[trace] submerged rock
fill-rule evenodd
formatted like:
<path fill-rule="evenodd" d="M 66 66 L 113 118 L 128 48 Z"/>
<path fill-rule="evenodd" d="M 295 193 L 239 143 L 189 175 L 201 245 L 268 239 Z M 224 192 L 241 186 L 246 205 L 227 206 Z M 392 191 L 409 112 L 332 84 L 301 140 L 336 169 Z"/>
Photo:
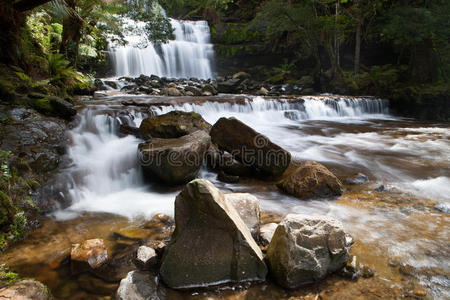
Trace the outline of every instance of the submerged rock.
<path fill-rule="evenodd" d="M 46 286 L 38 281 L 28 279 L 26 280 L 22 280 L 11 285 L 0 289 L 0 299 L 25 300 L 49 300 L 53 299 L 52 295 Z"/>
<path fill-rule="evenodd" d="M 92 239 L 84 241 L 80 244 L 73 244 L 71 251 L 71 265 L 72 273 L 78 273 L 87 270 L 91 269 L 95 269 L 101 266 L 107 262 L 109 258 L 107 250 L 103 240 L 101 239 Z"/>
<path fill-rule="evenodd" d="M 269 175 L 279 175 L 283 173 L 289 165 L 291 157 L 290 153 L 279 146 L 273 143 L 265 136 L 257 132 L 242 122 L 234 118 L 220 118 L 212 127 L 210 133 L 213 143 L 217 145 L 222 150 L 227 151 L 244 164 Z"/>
<path fill-rule="evenodd" d="M 200 130 L 190 134 L 179 138 L 165 139 L 156 138 L 149 141 L 138 146 L 140 154 L 140 162 L 144 170 L 149 177 L 154 179 L 155 177 L 169 184 L 183 184 L 196 177 L 200 169 L 206 152 L 210 144 L 210 136 L 205 132 Z"/>
<path fill-rule="evenodd" d="M 157 264 L 158 257 L 155 250 L 153 248 L 145 246 L 141 246 L 137 249 L 135 261 L 135 265 L 141 270 L 149 270 L 154 266 Z"/>
<path fill-rule="evenodd" d="M 158 286 L 158 282 L 154 275 L 147 272 L 137 271 L 130 271 L 125 278 L 121 280 L 120 285 L 117 291 L 116 298 L 118 300 L 154 300 L 165 299 L 164 294 L 163 288 Z"/>
<path fill-rule="evenodd" d="M 181 193 L 176 197 L 175 208 L 176 229 L 163 257 L 160 273 L 163 280 L 169 287 L 177 289 L 199 287 L 230 282 L 239 282 L 253 280 L 264 280 L 267 273 L 267 269 L 264 263 L 262 254 L 247 227 L 234 207 L 226 201 L 224 194 L 206 180 L 199 179 L 189 182 Z"/>
<path fill-rule="evenodd" d="M 350 177 L 345 179 L 344 182 L 344 184 L 351 185 L 361 185 L 366 184 L 369 182 L 369 178 L 365 174 L 359 173 L 357 173 Z"/>
<path fill-rule="evenodd" d="M 227 183 L 235 183 L 239 182 L 240 177 L 238 176 L 226 174 L 224 171 L 220 171 L 217 176 L 217 180 Z"/>
<path fill-rule="evenodd" d="M 299 214 L 289 214 L 278 226 L 269 245 L 267 252 L 267 259 L 271 273 L 279 285 L 288 288 L 297 288 L 303 285 L 317 281 L 324 278 L 328 274 L 336 271 L 345 266 L 349 258 L 349 247 L 343 227 L 339 221 L 327 216 L 311 216 Z"/>
<path fill-rule="evenodd" d="M 177 138 L 194 132 L 198 130 L 202 130 L 206 132 L 209 132 L 211 125 L 204 120 L 200 114 L 193 112 L 172 111 L 166 114 L 147 118 L 143 120 L 139 128 L 141 136 L 145 139 L 152 137 L 157 138 Z"/>
<path fill-rule="evenodd" d="M 324 166 L 322 164 L 312 161 L 305 161 L 307 162 L 298 163 L 289 173 L 287 177 L 277 184 L 277 187 L 287 193 L 295 196 L 301 199 L 319 197 L 323 197 L 338 196 L 342 194 L 343 190 L 342 184 L 339 179 Z"/>

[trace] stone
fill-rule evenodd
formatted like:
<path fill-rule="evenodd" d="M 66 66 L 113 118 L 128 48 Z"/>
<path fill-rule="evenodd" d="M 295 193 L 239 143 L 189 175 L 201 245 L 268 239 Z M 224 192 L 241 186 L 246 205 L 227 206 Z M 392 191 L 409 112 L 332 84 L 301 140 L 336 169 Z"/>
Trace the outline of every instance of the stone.
<path fill-rule="evenodd" d="M 185 92 L 191 92 L 193 96 L 202 96 L 202 90 L 200 88 L 192 86 L 188 86 L 184 88 Z"/>
<path fill-rule="evenodd" d="M 101 279 L 95 277 L 85 273 L 86 274 L 82 274 L 78 277 L 77 281 L 81 289 L 94 294 L 109 295 L 113 294 L 117 289 L 119 284 L 115 283 L 106 282 Z"/>
<path fill-rule="evenodd" d="M 341 223 L 337 220 L 327 216 L 313 216 L 298 214 L 289 214 L 285 218 L 278 226 L 269 245 L 267 252 L 267 259 L 270 271 L 277 283 L 286 288 L 298 288 L 303 285 L 315 282 L 322 279 L 328 274 L 336 271 L 344 267 L 349 258 L 349 246 L 346 241 L 346 234 Z"/>
<path fill-rule="evenodd" d="M 265 96 L 269 94 L 269 92 L 265 87 L 261 87 L 257 92 L 256 94 L 258 95 Z"/>
<path fill-rule="evenodd" d="M 23 300 L 49 300 L 53 299 L 52 295 L 46 286 L 39 282 L 31 279 L 22 280 L 15 283 L 9 286 L 0 289 L 0 299 Z"/>
<path fill-rule="evenodd" d="M 209 95 L 209 96 L 213 95 L 217 95 L 218 93 L 215 87 L 211 84 L 205 84 L 203 85 L 201 90 L 203 95 Z"/>
<path fill-rule="evenodd" d="M 145 246 L 141 246 L 137 249 L 136 256 L 136 257 L 134 261 L 136 266 L 141 270 L 149 270 L 154 266 L 156 265 L 158 261 L 158 257 L 155 250 L 153 248 Z"/>
<path fill-rule="evenodd" d="M 293 167 L 293 171 L 289 174 L 277 184 L 278 188 L 285 192 L 301 199 L 340 196 L 343 191 L 343 186 L 339 179 L 324 166 L 322 164 L 312 161 L 305 161 L 307 162 L 298 163 Z"/>
<path fill-rule="evenodd" d="M 199 130 L 183 137 L 168 139 L 155 138 L 138 146 L 139 150 L 139 160 L 147 176 L 151 179 L 159 179 L 166 183 L 174 185 L 186 183 L 196 177 L 202 164 L 206 152 L 210 144 L 210 136 L 204 131 Z"/>
<path fill-rule="evenodd" d="M 100 99 L 106 97 L 107 97 L 108 93 L 106 91 L 102 90 L 103 91 L 95 91 L 93 96 L 95 100 L 96 99 Z"/>
<path fill-rule="evenodd" d="M 234 207 L 226 201 L 225 195 L 210 182 L 203 179 L 196 179 L 187 184 L 180 194 L 175 199 L 175 214 L 176 228 L 163 257 L 160 272 L 161 278 L 169 287 L 177 289 L 200 287 L 221 284 L 229 282 L 238 282 L 260 280 L 264 280 L 268 270 L 263 260 L 263 254 L 252 237 L 250 232 Z"/>
<path fill-rule="evenodd" d="M 117 83 L 113 81 L 110 81 L 106 80 L 105 79 L 104 84 L 112 88 L 117 90 L 118 88 Z"/>
<path fill-rule="evenodd" d="M 233 74 L 232 78 L 235 79 L 239 79 L 239 80 L 243 81 L 247 79 L 251 79 L 251 75 L 249 73 L 243 72 L 240 72 Z"/>
<path fill-rule="evenodd" d="M 264 246 L 268 246 L 270 243 L 277 227 L 278 227 L 278 224 L 276 223 L 269 223 L 267 224 L 261 225 L 259 231 L 259 242 Z"/>
<path fill-rule="evenodd" d="M 369 182 L 369 178 L 365 174 L 359 173 L 357 173 L 350 177 L 345 179 L 344 182 L 344 184 L 349 185 L 361 185 L 366 184 Z"/>
<path fill-rule="evenodd" d="M 166 89 L 165 90 L 165 94 L 168 96 L 183 96 L 182 92 L 176 88 L 174 87 L 170 87 Z"/>
<path fill-rule="evenodd" d="M 194 112 L 171 111 L 171 112 L 162 115 L 150 117 L 143 120 L 139 128 L 140 134 L 144 139 L 149 139 L 150 137 L 159 138 L 177 138 L 194 132 L 198 130 L 202 130 L 209 133 L 211 125 L 204 120 L 201 115 Z"/>
<path fill-rule="evenodd" d="M 116 298 L 118 300 L 154 300 L 165 299 L 164 294 L 163 288 L 159 286 L 155 276 L 147 272 L 137 271 L 130 271 L 124 279 L 121 280 L 120 285 L 117 291 Z"/>
<path fill-rule="evenodd" d="M 259 199 L 253 195 L 248 193 L 226 193 L 225 196 L 225 200 L 229 202 L 236 210 L 241 218 L 247 226 L 249 230 L 252 234 L 252 236 L 257 237 L 259 232 L 261 211 Z"/>
<path fill-rule="evenodd" d="M 239 91 L 238 89 L 241 82 L 241 80 L 237 78 L 235 79 L 231 79 L 226 81 L 222 81 L 218 82 L 218 92 L 221 93 L 239 93 Z"/>
<path fill-rule="evenodd" d="M 359 262 L 358 258 L 356 256 L 352 255 L 343 268 L 339 271 L 339 275 L 345 278 L 348 278 L 354 280 L 358 279 L 359 277 L 368 278 L 373 277 L 374 275 L 374 271 L 368 267 Z"/>
<path fill-rule="evenodd" d="M 217 145 L 220 150 L 227 151 L 244 164 L 264 173 L 264 174 L 276 176 L 282 174 L 289 165 L 291 157 L 290 153 L 279 146 L 273 143 L 265 136 L 257 132 L 242 122 L 235 118 L 220 118 L 212 127 L 210 133 L 212 142 Z"/>
<path fill-rule="evenodd" d="M 87 270 L 91 269 L 95 269 L 101 266 L 107 262 L 109 258 L 107 249 L 102 239 L 91 239 L 85 241 L 80 244 L 73 244 L 72 246 L 70 258 L 71 258 L 71 267 L 72 273 L 78 273 Z"/>
<path fill-rule="evenodd" d="M 220 171 L 217 176 L 217 180 L 218 180 L 225 183 L 235 183 L 239 182 L 240 177 L 238 176 L 226 174 L 224 171 Z"/>
<path fill-rule="evenodd" d="M 250 176 L 253 172 L 252 168 L 243 164 L 235 159 L 233 157 L 230 153 L 218 150 L 217 146 L 212 144 L 207 152 L 206 160 L 208 167 L 209 167 L 215 170 L 223 171 L 226 175 L 233 176 Z"/>

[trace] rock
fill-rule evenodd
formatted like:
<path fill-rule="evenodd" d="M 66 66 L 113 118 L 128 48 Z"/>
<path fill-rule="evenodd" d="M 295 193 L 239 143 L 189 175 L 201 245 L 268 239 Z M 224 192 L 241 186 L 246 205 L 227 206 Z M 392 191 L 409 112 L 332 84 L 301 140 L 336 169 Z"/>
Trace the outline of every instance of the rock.
<path fill-rule="evenodd" d="M 265 87 L 261 87 L 257 92 L 256 94 L 259 95 L 265 96 L 269 94 L 269 92 Z"/>
<path fill-rule="evenodd" d="M 154 276 L 147 272 L 137 271 L 130 271 L 124 279 L 121 280 L 120 285 L 117 291 L 116 298 L 118 300 L 155 300 L 164 299 L 162 288 L 158 286 L 158 282 Z"/>
<path fill-rule="evenodd" d="M 386 190 L 385 186 L 383 185 L 381 185 L 377 187 L 374 189 L 374 191 L 379 192 L 385 192 Z"/>
<path fill-rule="evenodd" d="M 239 93 L 239 92 L 238 88 L 241 82 L 241 80 L 237 78 L 235 79 L 231 79 L 226 81 L 222 81 L 218 82 L 218 92 L 221 93 Z"/>
<path fill-rule="evenodd" d="M 114 293 L 117 289 L 118 288 L 118 284 L 116 283 L 112 283 L 106 282 L 101 279 L 95 277 L 88 274 L 83 274 L 78 277 L 77 281 L 81 289 L 94 294 L 106 295 L 110 295 Z"/>
<path fill-rule="evenodd" d="M 220 171 L 217 176 L 217 180 L 227 183 L 235 183 L 239 182 L 240 177 L 238 176 L 226 174 L 224 171 Z"/>
<path fill-rule="evenodd" d="M 257 132 L 250 127 L 235 118 L 220 118 L 212 127 L 210 133 L 213 143 L 217 145 L 219 149 L 227 151 L 247 166 L 251 166 L 255 169 L 269 175 L 279 175 L 283 173 L 289 165 L 291 157 L 290 153 L 272 142 L 265 136 Z"/>
<path fill-rule="evenodd" d="M 340 276 L 354 280 L 356 280 L 358 277 L 369 278 L 374 276 L 374 271 L 368 267 L 359 262 L 356 256 L 352 255 L 343 268 L 339 273 Z"/>
<path fill-rule="evenodd" d="M 74 116 L 75 116 L 77 112 L 74 107 L 73 104 L 63 99 L 59 98 L 52 98 L 54 97 L 48 99 L 50 99 L 50 104 L 59 117 L 63 117 L 61 118 L 69 120 Z"/>
<path fill-rule="evenodd" d="M 295 196 L 301 199 L 312 198 L 338 196 L 342 194 L 343 188 L 339 179 L 324 166 L 319 163 L 312 161 L 308 161 L 298 164 L 293 172 L 280 182 L 276 186 L 287 193 Z"/>
<path fill-rule="evenodd" d="M 22 280 L 15 283 L 9 286 L 0 289 L 0 299 L 25 300 L 49 300 L 53 299 L 52 295 L 46 286 L 39 282 L 34 280 L 26 279 L 28 280 Z"/>
<path fill-rule="evenodd" d="M 194 132 L 198 130 L 202 130 L 209 133 L 211 125 L 204 120 L 201 115 L 193 112 L 172 111 L 166 114 L 147 118 L 143 120 L 139 128 L 142 137 L 145 139 L 152 137 L 159 138 L 177 138 Z"/>
<path fill-rule="evenodd" d="M 117 83 L 113 81 L 109 81 L 105 80 L 104 83 L 106 85 L 112 88 L 117 90 L 118 88 Z"/>
<path fill-rule="evenodd" d="M 299 214 L 289 214 L 278 226 L 269 245 L 267 252 L 267 259 L 271 273 L 275 279 L 277 283 L 286 288 L 298 288 L 303 285 L 311 283 L 322 279 L 328 274 L 336 271 L 344 267 L 349 258 L 349 246 L 346 241 L 346 235 L 340 222 L 330 217 L 324 216 L 311 216 Z"/>
<path fill-rule="evenodd" d="M 209 95 L 217 95 L 218 93 L 215 87 L 211 84 L 203 84 L 201 90 L 203 95 L 206 95 L 204 94 L 209 93 Z"/>
<path fill-rule="evenodd" d="M 154 179 L 156 177 L 169 184 L 182 184 L 188 182 L 196 177 L 201 166 L 206 152 L 210 144 L 210 136 L 204 131 L 199 130 L 195 132 L 179 138 L 165 139 L 155 138 L 138 146 L 139 150 L 139 156 L 140 162 L 148 176 Z"/>
<path fill-rule="evenodd" d="M 130 126 L 126 124 L 121 124 L 119 128 L 120 135 L 121 134 L 125 136 L 128 135 L 132 135 L 139 138 L 141 137 L 141 133 L 138 127 Z"/>
<path fill-rule="evenodd" d="M 260 216 L 261 212 L 260 203 L 257 197 L 248 193 L 229 193 L 225 195 L 225 200 L 229 202 L 236 210 L 241 218 L 247 226 L 249 230 L 252 234 L 252 236 L 257 237 L 258 235 L 260 224 Z"/>
<path fill-rule="evenodd" d="M 270 243 L 277 227 L 278 227 L 278 224 L 276 223 L 269 223 L 267 224 L 261 225 L 259 231 L 259 242 L 264 246 L 268 246 Z"/>
<path fill-rule="evenodd" d="M 139 86 L 138 91 L 142 93 L 148 94 L 152 94 L 153 90 L 153 88 L 146 86 Z"/>
<path fill-rule="evenodd" d="M 119 249 L 117 251 L 112 258 L 108 260 L 108 262 L 95 269 L 88 270 L 90 273 L 103 280 L 107 282 L 117 283 L 126 276 L 127 273 L 131 271 L 136 269 L 134 262 L 136 251 L 138 247 L 136 245 L 132 245 L 125 248 Z"/>
<path fill-rule="evenodd" d="M 108 253 L 105 245 L 103 239 L 92 239 L 84 241 L 80 244 L 73 244 L 71 251 L 71 265 L 72 273 L 77 273 L 88 270 L 91 268 L 94 269 L 99 267 L 104 264 L 108 261 Z"/>
<path fill-rule="evenodd" d="M 137 249 L 135 261 L 135 265 L 141 270 L 149 270 L 154 266 L 157 264 L 158 258 L 155 250 L 152 248 L 145 246 L 141 246 Z"/>
<path fill-rule="evenodd" d="M 243 164 L 235 159 L 233 157 L 230 153 L 218 150 L 216 146 L 212 144 L 208 150 L 206 156 L 206 160 L 208 167 L 213 168 L 211 169 L 223 171 L 226 175 L 233 176 L 250 176 L 253 172 L 252 168 Z"/>
<path fill-rule="evenodd" d="M 188 86 L 183 89 L 187 92 L 191 92 L 193 96 L 202 96 L 202 90 L 199 88 L 192 86 Z"/>
<path fill-rule="evenodd" d="M 367 184 L 369 181 L 369 177 L 364 174 L 360 173 L 356 173 L 358 174 L 355 174 L 351 177 L 347 178 L 344 180 L 344 184 L 351 185 L 360 185 Z"/>
<path fill-rule="evenodd" d="M 191 97 L 195 95 L 191 92 L 189 91 L 185 92 L 186 97 L 187 96 L 191 96 Z"/>
<path fill-rule="evenodd" d="M 183 96 L 182 92 L 176 88 L 174 87 L 170 87 L 164 90 L 166 91 L 164 93 L 168 96 Z"/>
<path fill-rule="evenodd" d="M 239 73 L 235 73 L 232 77 L 232 79 L 238 79 L 242 81 L 246 80 L 247 79 L 251 79 L 251 75 L 245 72 L 237 72 Z"/>
<path fill-rule="evenodd" d="M 160 273 L 162 279 L 169 287 L 178 289 L 208 286 L 230 282 L 238 282 L 254 280 L 264 280 L 267 273 L 267 269 L 264 263 L 262 254 L 247 227 L 233 206 L 229 204 L 224 195 L 207 180 L 198 179 L 188 183 L 180 194 L 176 197 L 175 206 L 175 212 L 176 228 L 163 257 Z"/>
<path fill-rule="evenodd" d="M 106 91 L 95 91 L 94 94 L 94 99 L 100 99 L 106 97 L 108 96 L 106 95 L 108 95 Z"/>

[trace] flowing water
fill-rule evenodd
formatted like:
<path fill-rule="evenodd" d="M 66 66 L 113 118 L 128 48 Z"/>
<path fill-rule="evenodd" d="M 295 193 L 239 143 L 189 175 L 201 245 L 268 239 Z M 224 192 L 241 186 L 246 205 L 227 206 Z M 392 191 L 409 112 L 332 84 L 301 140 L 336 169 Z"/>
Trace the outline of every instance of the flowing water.
<path fill-rule="evenodd" d="M 189 78 L 193 77 L 201 79 L 206 79 L 213 78 L 214 58 L 214 51 L 213 46 L 210 42 L 210 30 L 207 21 L 185 21 L 170 19 L 170 22 L 174 30 L 175 40 L 172 40 L 165 44 L 155 44 L 148 41 L 142 29 L 147 25 L 143 22 L 135 22 L 130 19 L 124 19 L 125 24 L 124 28 L 130 27 L 134 29 L 125 36 L 125 40 L 129 43 L 125 46 L 114 46 L 111 44 L 108 52 L 113 64 L 115 76 L 126 76 L 153 75 L 178 78 Z"/>

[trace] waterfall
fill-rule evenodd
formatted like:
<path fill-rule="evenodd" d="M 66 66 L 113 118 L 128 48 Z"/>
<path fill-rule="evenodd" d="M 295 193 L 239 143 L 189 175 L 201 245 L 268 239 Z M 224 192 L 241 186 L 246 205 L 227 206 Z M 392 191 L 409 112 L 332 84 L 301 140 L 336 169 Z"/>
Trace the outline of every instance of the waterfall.
<path fill-rule="evenodd" d="M 130 19 L 124 18 L 124 28 L 134 28 L 136 29 L 125 35 L 125 40 L 129 43 L 125 46 L 117 46 L 109 45 L 109 50 L 108 52 L 114 66 L 115 76 L 139 76 L 140 74 L 149 75 L 153 74 L 161 77 L 184 78 L 188 78 L 193 77 L 201 79 L 206 79 L 213 78 L 214 52 L 213 46 L 210 42 L 210 30 L 207 21 L 185 21 L 169 19 L 174 31 L 175 40 L 172 40 L 165 44 L 156 44 L 149 42 L 143 34 L 141 29 L 145 26 L 145 22 L 136 22 Z"/>

